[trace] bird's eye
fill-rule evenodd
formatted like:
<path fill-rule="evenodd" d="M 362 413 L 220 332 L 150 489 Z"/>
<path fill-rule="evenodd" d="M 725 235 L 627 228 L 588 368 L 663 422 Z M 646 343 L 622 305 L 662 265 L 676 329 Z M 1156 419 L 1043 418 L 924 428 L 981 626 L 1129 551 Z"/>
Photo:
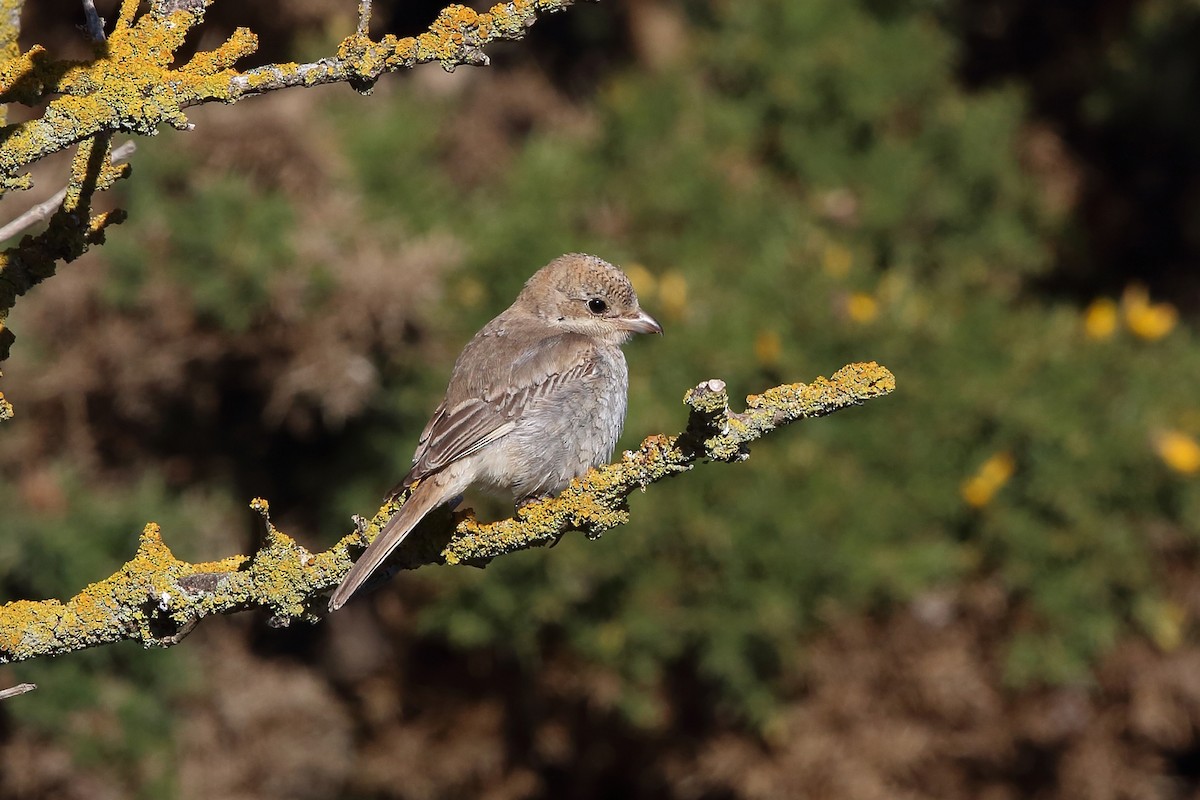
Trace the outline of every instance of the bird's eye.
<path fill-rule="evenodd" d="M 604 313 L 608 308 L 607 304 L 603 299 L 597 298 L 592 298 L 588 300 L 587 305 L 591 312 L 598 315 Z"/>

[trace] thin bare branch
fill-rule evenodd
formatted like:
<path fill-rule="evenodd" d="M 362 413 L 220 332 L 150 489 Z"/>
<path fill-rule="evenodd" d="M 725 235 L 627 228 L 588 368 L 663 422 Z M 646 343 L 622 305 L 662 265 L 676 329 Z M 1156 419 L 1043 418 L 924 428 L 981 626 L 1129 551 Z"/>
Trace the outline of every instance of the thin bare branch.
<path fill-rule="evenodd" d="M 100 43 L 106 40 L 104 29 L 105 20 L 99 16 L 94 4 L 94 0 L 82 0 L 86 21 L 83 29 L 88 36 L 93 42 Z"/>
<path fill-rule="evenodd" d="M 64 187 L 49 198 L 26 211 L 16 218 L 0 228 L 0 243 L 15 237 L 34 225 L 48 219 L 52 213 L 58 209 L 67 193 L 67 187 Z M 131 139 L 114 149 L 110 157 L 110 163 L 116 164 L 127 160 L 136 149 L 136 143 Z"/>
<path fill-rule="evenodd" d="M 359 37 L 365 37 L 369 36 L 369 28 L 372 9 L 372 0 L 359 0 L 359 20 L 356 32 Z"/>
<path fill-rule="evenodd" d="M 31 683 L 23 683 L 0 691 L 0 701 L 27 693 L 36 689 L 38 685 Z"/>

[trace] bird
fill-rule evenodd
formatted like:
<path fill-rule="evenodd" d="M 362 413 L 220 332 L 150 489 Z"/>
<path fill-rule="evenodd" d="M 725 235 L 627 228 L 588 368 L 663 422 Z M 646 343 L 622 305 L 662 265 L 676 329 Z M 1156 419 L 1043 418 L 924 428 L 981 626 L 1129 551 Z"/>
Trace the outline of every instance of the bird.
<path fill-rule="evenodd" d="M 621 347 L 635 334 L 662 334 L 662 326 L 641 308 L 630 280 L 621 269 L 594 255 L 571 253 L 555 258 L 530 277 L 511 306 L 487 323 L 467 344 L 455 362 L 446 392 L 419 438 L 411 469 L 386 499 L 408 492 L 406 501 L 355 562 L 331 596 L 329 610 L 338 610 L 432 510 L 457 498 L 470 486 L 510 496 L 519 505 L 561 492 L 573 479 L 610 460 L 626 416 L 628 371 Z"/>

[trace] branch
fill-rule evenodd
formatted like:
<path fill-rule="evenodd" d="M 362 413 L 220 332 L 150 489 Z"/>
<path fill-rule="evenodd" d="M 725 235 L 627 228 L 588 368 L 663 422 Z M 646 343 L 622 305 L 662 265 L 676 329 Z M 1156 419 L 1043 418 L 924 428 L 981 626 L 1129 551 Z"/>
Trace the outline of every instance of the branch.
<path fill-rule="evenodd" d="M 13 406 L 4 396 L 3 392 L 0 392 L 0 422 L 5 422 L 13 418 L 15 412 Z M 0 337 L 2 337 L 4 332 L 2 322 L 0 322 Z M 0 347 L 3 343 L 2 338 L 0 340 Z M 0 378 L 4 374 L 0 372 Z"/>
<path fill-rule="evenodd" d="M 104 42 L 106 38 L 104 31 L 105 20 L 99 16 L 94 4 L 93 0 L 82 0 L 84 9 L 86 22 L 84 30 L 93 42 Z"/>
<path fill-rule="evenodd" d="M 139 16 L 139 0 L 121 0 L 117 22 L 107 39 L 92 0 L 83 0 L 88 32 L 94 43 L 95 59 L 84 62 L 52 60 L 39 44 L 22 53 L 16 43 L 21 0 L 4 0 L 0 10 L 0 197 L 8 190 L 29 188 L 32 182 L 24 169 L 39 159 L 76 144 L 91 153 L 89 142 L 105 143 L 117 131 L 153 136 L 161 124 L 191 130 L 183 109 L 209 102 L 227 103 L 282 88 L 343 82 L 366 94 L 382 74 L 436 61 L 451 72 L 459 64 L 482 65 L 489 63 L 481 48 L 494 41 L 519 39 L 540 13 L 558 11 L 577 0 L 514 0 L 498 3 L 484 14 L 456 4 L 444 8 L 424 35 L 403 38 L 387 35 L 376 41 L 368 37 L 372 0 L 359 0 L 357 30 L 340 43 L 336 56 L 305 64 L 271 64 L 240 73 L 232 65 L 258 48 L 257 36 L 246 28 L 237 28 L 225 43 L 176 66 L 176 55 L 213 0 L 156 0 Z M 123 219 L 123 212 L 92 216 L 86 213 L 91 193 L 106 188 L 106 173 L 94 175 L 77 212 L 55 214 L 47 231 L 0 254 L 0 361 L 6 360 L 14 337 L 4 323 L 18 296 L 54 273 L 58 261 L 70 261 L 104 239 L 104 228 Z M 41 117 L 4 126 L 4 103 L 45 104 Z M 67 198 L 86 187 L 77 170 L 68 186 Z"/>
<path fill-rule="evenodd" d="M 0 700 L 4 700 L 27 693 L 36 689 L 36 684 L 28 683 L 23 683 L 0 691 Z"/>
<path fill-rule="evenodd" d="M 232 103 L 249 96 L 292 86 L 309 86 L 342 82 L 366 93 L 381 75 L 433 61 L 452 71 L 458 64 L 479 65 L 489 63 L 481 48 L 494 41 L 520 39 L 539 13 L 558 11 L 576 0 L 514 0 L 497 4 L 484 14 L 456 4 L 443 9 L 424 35 L 400 38 L 389 34 L 374 42 L 366 33 L 371 3 L 360 1 L 358 29 L 340 44 L 336 56 L 305 64 L 272 64 L 239 73 L 232 64 L 257 50 L 257 35 L 240 27 L 217 49 L 199 53 L 180 66 L 172 66 L 189 32 L 203 21 L 204 10 L 213 0 L 191 3 L 154 3 L 148 12 L 138 17 L 139 0 L 122 0 L 119 18 L 107 40 L 97 46 L 97 57 L 88 63 L 49 60 L 40 45 L 0 63 L 0 103 L 15 101 L 31 105 L 51 97 L 41 118 L 0 128 L 0 189 L 28 187 L 28 176 L 19 176 L 20 170 L 40 158 L 102 132 L 126 131 L 152 136 L 163 123 L 185 130 L 189 126 L 183 109 L 208 102 Z"/>
<path fill-rule="evenodd" d="M 90 208 L 93 195 L 110 187 L 115 181 L 128 175 L 129 164 L 116 164 L 109 154 L 110 134 L 102 133 L 81 143 L 72 162 L 71 175 L 59 206 L 51 218 L 46 230 L 36 236 L 25 236 L 19 244 L 0 253 L 0 361 L 6 359 L 14 337 L 5 325 L 6 317 L 20 295 L 55 273 L 58 261 L 72 261 L 88 250 L 92 244 L 103 242 L 106 228 L 123 220 L 125 213 L 119 210 L 92 215 Z M 0 411 L 0 422 L 7 416 Z"/>
<path fill-rule="evenodd" d="M 357 37 L 368 37 L 369 33 L 369 27 L 372 10 L 372 0 L 359 0 L 359 21 L 356 30 Z"/>
<path fill-rule="evenodd" d="M 24 0 L 7 0 L 0 4 L 0 64 L 5 64 L 20 56 L 20 51 L 18 39 L 20 31 L 21 15 Z M 7 121 L 7 107 L 0 104 L 0 125 L 4 125 Z"/>
<path fill-rule="evenodd" d="M 46 200 L 31 208 L 7 224 L 0 228 L 0 242 L 6 241 L 16 236 L 32 226 L 45 220 L 57 209 L 67 195 L 68 187 L 64 187 Z M 136 142 L 129 140 L 113 150 L 109 159 L 112 164 L 122 163 L 128 159 L 136 149 Z"/>
<path fill-rule="evenodd" d="M 257 499 L 250 504 L 265 520 L 264 544 L 251 556 L 235 555 L 216 562 L 193 564 L 177 560 L 164 543 L 157 523 L 146 524 L 135 557 L 109 578 L 90 585 L 70 600 L 14 601 L 0 607 L 0 664 L 63 653 L 124 640 L 139 640 L 147 647 L 175 645 L 204 617 L 258 608 L 271 612 L 271 625 L 284 626 L 297 619 L 316 621 L 326 602 L 323 596 L 340 582 L 352 562 L 351 554 L 364 548 L 403 503 L 404 497 L 386 503 L 372 519 L 322 553 L 312 553 L 271 524 L 266 501 Z M 592 539 L 630 519 L 626 499 L 634 491 L 688 470 L 699 460 L 738 462 L 748 457 L 748 445 L 780 426 L 799 420 L 820 417 L 891 393 L 896 381 L 888 370 L 872 362 L 848 365 L 830 379 L 780 386 L 747 398 L 746 412 L 732 413 L 723 381 L 709 380 L 689 391 L 684 400 L 691 409 L 686 430 L 677 436 L 648 436 L 636 452 L 626 452 L 619 462 L 590 471 L 558 496 L 523 506 L 513 518 L 482 525 L 469 513 L 428 518 L 397 552 L 392 562 L 406 570 L 430 563 L 483 565 L 500 555 L 551 543 L 569 530 L 581 530 Z"/>

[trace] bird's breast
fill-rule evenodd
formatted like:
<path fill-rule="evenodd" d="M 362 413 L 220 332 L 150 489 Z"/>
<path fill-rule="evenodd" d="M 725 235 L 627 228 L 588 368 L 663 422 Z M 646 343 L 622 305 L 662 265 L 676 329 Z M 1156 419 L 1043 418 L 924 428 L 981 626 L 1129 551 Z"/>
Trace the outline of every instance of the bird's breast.
<path fill-rule="evenodd" d="M 628 378 L 625 360 L 618 347 L 597 348 L 593 369 L 583 378 L 558 385 L 524 411 L 512 432 L 499 443 L 497 457 L 505 460 L 493 474 L 497 480 L 488 481 L 496 488 L 511 491 L 516 498 L 554 494 L 565 488 L 572 479 L 609 460 L 621 431 L 626 413 Z"/>

